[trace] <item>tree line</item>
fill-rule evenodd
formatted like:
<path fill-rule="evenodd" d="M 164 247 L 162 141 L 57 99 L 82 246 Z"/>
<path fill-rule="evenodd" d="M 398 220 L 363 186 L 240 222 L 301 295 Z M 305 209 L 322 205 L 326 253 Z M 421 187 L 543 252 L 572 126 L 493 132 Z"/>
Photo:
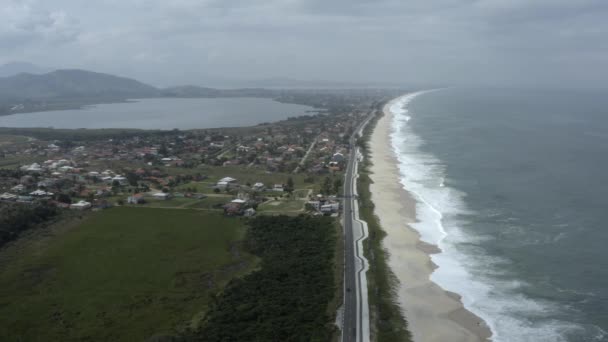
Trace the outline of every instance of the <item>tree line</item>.
<path fill-rule="evenodd" d="M 0 202 L 0 248 L 8 242 L 17 238 L 19 234 L 28 229 L 35 227 L 36 225 L 47 221 L 58 214 L 60 210 L 53 206 L 49 205 L 45 203 L 27 204 L 8 202 Z"/>

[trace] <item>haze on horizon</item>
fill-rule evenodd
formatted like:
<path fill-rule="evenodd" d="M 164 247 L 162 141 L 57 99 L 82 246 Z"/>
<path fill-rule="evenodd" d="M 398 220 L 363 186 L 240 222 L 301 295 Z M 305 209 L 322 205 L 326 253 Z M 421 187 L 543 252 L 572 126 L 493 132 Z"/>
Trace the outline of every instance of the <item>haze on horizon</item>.
<path fill-rule="evenodd" d="M 279 77 L 284 78 L 364 83 L 415 83 L 564 86 L 607 87 L 608 73 L 608 2 L 604 0 L 412 0 L 408 1 L 390 0 L 171 0 L 109 0 L 92 2 L 76 0 L 0 0 L 0 64 L 15 61 L 25 61 L 52 68 L 79 68 L 131 77 L 159 86 L 182 84 L 208 85 Z"/>

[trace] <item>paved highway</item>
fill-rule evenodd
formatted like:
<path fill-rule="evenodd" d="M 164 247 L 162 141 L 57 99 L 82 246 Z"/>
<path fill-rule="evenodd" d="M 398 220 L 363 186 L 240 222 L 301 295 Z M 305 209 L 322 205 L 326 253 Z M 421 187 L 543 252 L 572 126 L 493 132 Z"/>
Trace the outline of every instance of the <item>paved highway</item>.
<path fill-rule="evenodd" d="M 358 157 L 360 153 L 356 145 L 356 140 L 365 126 L 376 112 L 372 110 L 368 116 L 357 128 L 350 139 L 350 147 L 351 151 L 345 175 L 343 215 L 344 237 L 345 241 L 344 248 L 345 267 L 344 272 L 344 305 L 342 335 L 342 342 L 369 342 L 369 317 L 367 295 L 367 283 L 364 272 L 367 268 L 367 262 L 363 255 L 362 241 L 367 235 L 367 224 L 358 218 L 358 205 L 356 197 L 356 184 Z"/>

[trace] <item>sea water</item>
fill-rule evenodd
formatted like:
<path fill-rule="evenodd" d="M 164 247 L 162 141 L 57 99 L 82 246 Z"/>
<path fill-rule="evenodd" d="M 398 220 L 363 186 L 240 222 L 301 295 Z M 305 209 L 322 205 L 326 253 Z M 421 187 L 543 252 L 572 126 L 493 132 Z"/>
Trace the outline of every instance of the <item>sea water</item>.
<path fill-rule="evenodd" d="M 424 241 L 438 245 L 443 252 L 431 257 L 439 267 L 432 275 L 432 279 L 445 289 L 462 295 L 465 306 L 485 320 L 494 333 L 494 341 L 514 342 L 523 341 L 608 341 L 608 195 L 608 92 L 593 91 L 490 89 L 443 89 L 403 96 L 389 105 L 393 115 L 391 142 L 398 159 L 403 185 L 416 198 L 418 222 L 413 225 Z"/>

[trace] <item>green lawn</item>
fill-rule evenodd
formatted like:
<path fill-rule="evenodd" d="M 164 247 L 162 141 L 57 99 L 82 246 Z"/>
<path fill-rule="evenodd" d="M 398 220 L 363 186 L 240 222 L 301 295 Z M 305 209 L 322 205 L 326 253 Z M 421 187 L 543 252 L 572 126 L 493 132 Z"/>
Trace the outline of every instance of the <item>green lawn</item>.
<path fill-rule="evenodd" d="M 258 210 L 262 212 L 268 212 L 268 211 L 272 212 L 295 211 L 299 211 L 304 208 L 305 202 L 301 200 L 293 200 L 289 200 L 271 201 L 258 206 Z"/>
<path fill-rule="evenodd" d="M 206 198 L 199 200 L 193 202 L 187 206 L 188 208 L 207 209 L 215 209 L 222 210 L 221 205 L 222 206 L 228 203 L 232 200 L 232 196 L 210 196 Z"/>
<path fill-rule="evenodd" d="M 41 247 L 34 242 L 22 248 L 13 262 L 0 267 L 0 335 L 3 341 L 143 341 L 154 335 L 170 334 L 184 325 L 196 324 L 207 306 L 210 294 L 218 291 L 233 277 L 243 275 L 255 267 L 255 258 L 241 250 L 240 241 L 244 238 L 245 228 L 242 220 L 224 217 L 219 213 L 204 211 L 119 207 L 92 214 L 76 227 L 51 238 Z"/>

